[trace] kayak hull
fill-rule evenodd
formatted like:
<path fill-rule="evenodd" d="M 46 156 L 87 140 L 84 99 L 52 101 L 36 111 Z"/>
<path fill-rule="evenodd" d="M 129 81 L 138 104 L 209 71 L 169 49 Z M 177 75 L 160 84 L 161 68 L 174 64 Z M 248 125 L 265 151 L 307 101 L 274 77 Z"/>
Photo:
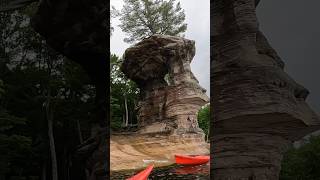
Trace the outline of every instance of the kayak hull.
<path fill-rule="evenodd" d="M 208 162 L 209 162 L 210 158 L 210 156 L 193 156 L 179 155 L 175 155 L 175 158 L 176 164 L 185 165 L 199 165 L 204 164 Z"/>
<path fill-rule="evenodd" d="M 154 167 L 154 165 L 149 165 L 146 169 L 131 177 L 126 180 L 147 180 L 147 179 Z"/>

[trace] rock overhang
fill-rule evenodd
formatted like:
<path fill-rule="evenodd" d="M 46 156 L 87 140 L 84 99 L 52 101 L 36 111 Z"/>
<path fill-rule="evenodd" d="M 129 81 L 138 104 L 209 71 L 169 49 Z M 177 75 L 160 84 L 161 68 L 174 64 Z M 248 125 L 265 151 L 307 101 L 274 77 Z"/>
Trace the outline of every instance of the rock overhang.
<path fill-rule="evenodd" d="M 125 51 L 124 56 L 124 60 L 120 68 L 128 78 L 136 82 L 141 91 L 142 96 L 138 104 L 138 121 L 141 128 L 148 129 L 146 131 L 150 132 L 157 129 L 173 131 L 180 128 L 179 132 L 186 132 L 186 130 L 180 131 L 182 129 L 186 129 L 191 126 L 200 131 L 197 121 L 197 111 L 208 102 L 209 98 L 205 95 L 205 90 L 200 86 L 198 81 L 191 71 L 190 63 L 195 55 L 195 41 L 186 39 L 181 37 L 177 37 L 164 35 L 153 35 L 132 46 Z"/>

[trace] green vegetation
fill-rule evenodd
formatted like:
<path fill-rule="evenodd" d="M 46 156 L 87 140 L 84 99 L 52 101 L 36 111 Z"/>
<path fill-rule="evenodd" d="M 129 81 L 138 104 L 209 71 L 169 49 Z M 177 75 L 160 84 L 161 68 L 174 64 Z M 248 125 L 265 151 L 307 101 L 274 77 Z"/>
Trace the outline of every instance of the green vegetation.
<path fill-rule="evenodd" d="M 206 136 L 207 141 L 208 141 L 210 125 L 210 104 L 208 104 L 204 106 L 199 110 L 198 115 L 198 120 L 199 126 L 204 132 Z"/>
<path fill-rule="evenodd" d="M 185 15 L 184 11 L 181 7 L 180 3 L 175 3 L 175 0 L 124 0 L 125 5 L 123 7 L 121 11 L 117 14 L 120 18 L 121 24 L 120 26 L 123 32 L 127 33 L 128 37 L 123 40 L 130 43 L 141 40 L 155 34 L 160 34 L 176 36 L 182 36 L 186 29 L 188 24 L 184 23 L 185 19 Z"/>
<path fill-rule="evenodd" d="M 317 137 L 312 137 L 310 138 L 308 143 L 296 149 L 292 147 L 289 151 L 288 150 L 284 156 L 282 163 L 280 176 L 280 180 L 319 180 L 320 178 L 320 138 L 319 136 Z"/>
<path fill-rule="evenodd" d="M 117 17 L 118 16 L 118 12 L 115 8 L 115 7 L 112 6 L 111 10 L 110 11 L 110 19 Z M 114 31 L 114 27 L 112 26 L 111 19 L 110 21 L 110 36 L 112 36 L 112 32 Z"/>
<path fill-rule="evenodd" d="M 83 140 L 88 138 L 90 130 L 89 121 L 93 118 L 90 113 L 93 109 L 95 91 L 86 74 L 80 66 L 66 59 L 47 46 L 45 42 L 30 26 L 30 20 L 24 11 L 16 11 L 11 13 L 0 13 L 0 118 L 0 179 L 24 179 L 28 178 L 37 179 L 51 179 L 55 174 L 61 179 L 69 179 L 72 177 L 79 180 L 85 178 L 85 170 L 76 163 L 72 164 L 73 156 L 76 148 Z"/>
<path fill-rule="evenodd" d="M 118 11 L 112 6 L 110 17 L 113 18 L 120 17 L 121 22 L 120 27 L 128 36 L 125 41 L 130 43 L 141 40 L 154 34 L 161 34 L 177 36 L 182 36 L 188 25 L 184 23 L 185 19 L 184 10 L 181 9 L 180 3 L 175 3 L 175 0 L 124 0 L 124 5 L 121 11 Z M 120 70 L 122 59 L 111 53 L 110 62 L 111 82 L 110 80 L 111 92 L 110 102 L 111 106 L 111 129 L 114 131 L 119 131 L 128 130 L 135 127 L 137 124 L 137 113 L 135 109 L 137 107 L 139 90 L 134 82 L 126 78 Z M 115 29 L 110 25 L 110 33 Z"/>
<path fill-rule="evenodd" d="M 110 60 L 111 65 L 110 73 L 111 79 L 110 83 L 111 89 L 110 99 L 111 109 L 111 129 L 114 131 L 119 131 L 130 128 L 137 124 L 137 117 L 135 108 L 137 104 L 138 100 L 139 90 L 134 82 L 126 78 L 124 74 L 120 71 L 121 59 L 115 55 L 111 55 Z"/>

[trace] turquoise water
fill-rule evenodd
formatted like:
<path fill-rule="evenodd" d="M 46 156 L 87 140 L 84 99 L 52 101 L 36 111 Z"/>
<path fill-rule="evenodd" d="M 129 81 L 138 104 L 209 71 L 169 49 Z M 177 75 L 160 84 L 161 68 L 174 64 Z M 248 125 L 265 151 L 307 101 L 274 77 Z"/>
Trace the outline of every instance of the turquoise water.
<path fill-rule="evenodd" d="M 209 180 L 209 164 L 205 164 L 205 165 L 192 166 L 188 166 L 174 165 L 166 167 L 156 168 L 153 170 L 149 177 L 149 180 L 180 180 L 178 179 L 185 180 Z M 111 178 L 111 180 L 123 180 L 128 178 L 140 171 L 126 171 L 124 172 L 116 172 L 112 173 Z"/>

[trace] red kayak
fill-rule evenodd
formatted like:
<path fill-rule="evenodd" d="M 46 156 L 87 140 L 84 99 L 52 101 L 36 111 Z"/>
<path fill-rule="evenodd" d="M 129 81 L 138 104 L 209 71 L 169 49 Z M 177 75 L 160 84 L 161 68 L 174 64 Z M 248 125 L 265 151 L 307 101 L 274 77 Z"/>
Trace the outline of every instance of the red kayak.
<path fill-rule="evenodd" d="M 147 180 L 148 177 L 153 169 L 154 165 L 149 165 L 146 169 L 140 172 L 132 177 L 127 179 L 128 180 Z"/>
<path fill-rule="evenodd" d="M 210 158 L 210 156 L 193 156 L 179 155 L 175 155 L 175 158 L 176 164 L 187 165 L 197 165 L 204 164 L 208 162 L 209 162 Z"/>

